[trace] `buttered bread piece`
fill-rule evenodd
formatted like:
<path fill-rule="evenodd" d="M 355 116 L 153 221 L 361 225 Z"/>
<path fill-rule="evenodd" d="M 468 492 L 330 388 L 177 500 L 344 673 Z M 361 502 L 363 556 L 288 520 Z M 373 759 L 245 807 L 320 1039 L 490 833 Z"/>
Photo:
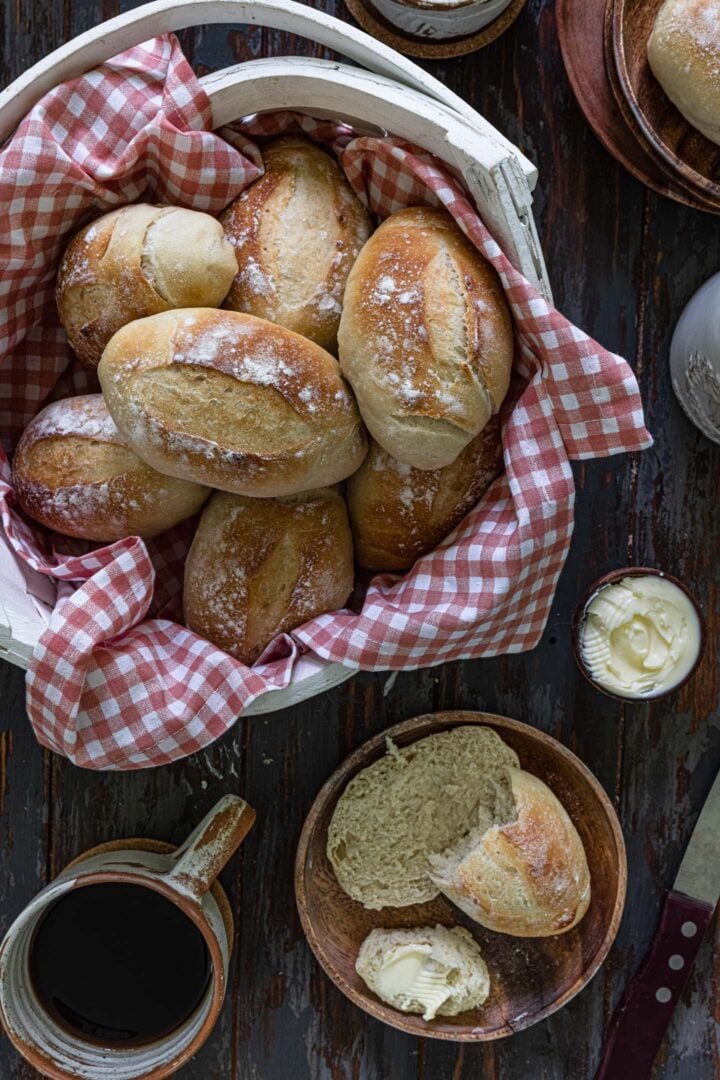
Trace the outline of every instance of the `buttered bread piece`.
<path fill-rule="evenodd" d="M 226 236 L 236 251 L 237 272 L 225 306 L 262 317 L 307 337 L 331 352 L 335 351 L 344 290 L 350 269 L 370 232 L 370 217 L 351 189 L 340 167 L 329 154 L 305 138 L 284 135 L 263 147 L 264 174 L 234 200 L 221 217 Z"/>
<path fill-rule="evenodd" d="M 375 929 L 365 938 L 358 955 L 356 969 L 367 985 L 379 998 L 400 1011 L 421 1014 L 426 1021 L 434 1019 L 436 1015 L 453 1016 L 478 1007 L 487 999 L 490 988 L 489 974 L 479 946 L 468 931 L 462 928 L 448 928 L 438 925 L 434 927 L 425 926 L 409 929 Z"/>
<path fill-rule="evenodd" d="M 508 389 L 513 356 L 513 334 L 510 314 L 498 276 L 445 210 L 415 207 L 391 215 L 368 240 L 351 271 L 346 288 L 338 338 L 340 366 L 353 387 L 363 419 L 376 442 L 395 459 L 417 469 L 434 470 L 450 465 L 500 408 Z"/>

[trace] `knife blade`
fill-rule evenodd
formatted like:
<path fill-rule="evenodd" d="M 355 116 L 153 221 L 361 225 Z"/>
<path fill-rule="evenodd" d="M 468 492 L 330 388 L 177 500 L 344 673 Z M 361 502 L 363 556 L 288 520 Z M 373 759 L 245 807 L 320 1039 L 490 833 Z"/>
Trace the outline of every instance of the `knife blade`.
<path fill-rule="evenodd" d="M 686 849 L 672 889 L 667 892 L 659 924 L 647 955 L 629 984 L 611 1019 L 596 1080 L 647 1080 L 651 1075 L 654 1060 L 670 1021 L 673 1010 L 689 977 L 691 968 L 720 896 L 720 773 L 718 773 L 704 804 Z"/>

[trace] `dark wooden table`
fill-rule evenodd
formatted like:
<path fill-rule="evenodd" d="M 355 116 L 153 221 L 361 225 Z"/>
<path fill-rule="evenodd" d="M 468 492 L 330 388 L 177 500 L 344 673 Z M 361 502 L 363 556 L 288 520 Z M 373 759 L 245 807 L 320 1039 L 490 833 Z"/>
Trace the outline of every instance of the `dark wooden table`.
<path fill-rule="evenodd" d="M 387 675 L 361 675 L 338 689 L 272 717 L 244 720 L 206 752 L 164 770 L 108 775 L 81 771 L 35 745 L 24 714 L 22 671 L 0 665 L 0 931 L 42 886 L 81 850 L 110 838 L 141 835 L 177 842 L 224 791 L 240 791 L 258 810 L 258 825 L 223 877 L 238 914 L 239 932 L 231 992 L 214 1036 L 181 1075 L 188 1080 L 481 1080 L 583 1080 L 594 1072 L 609 1014 L 652 936 L 663 889 L 671 884 L 700 807 L 720 764 L 717 646 L 720 451 L 688 423 L 671 393 L 667 359 L 672 327 L 689 296 L 720 264 L 720 219 L 681 208 L 649 192 L 616 165 L 592 136 L 573 98 L 560 59 L 552 1 L 531 0 L 507 35 L 477 55 L 427 66 L 514 140 L 540 168 L 536 213 L 557 305 L 600 341 L 630 358 L 640 378 L 654 449 L 579 467 L 575 538 L 543 641 L 533 653 L 401 674 L 387 691 Z M 375 732 L 413 714 L 446 707 L 480 708 L 528 721 L 562 739 L 591 767 L 613 799 L 623 823 L 629 859 L 628 903 L 615 947 L 595 981 L 560 1013 L 508 1040 L 472 1048 L 415 1040 L 373 1021 L 350 1005 L 318 969 L 303 939 L 292 896 L 293 857 L 301 823 L 318 788 L 346 754 Z M 583 588 L 599 574 L 628 562 L 661 567 L 682 577 L 704 600 L 711 646 L 696 679 L 679 694 L 653 706 L 619 706 L 587 687 L 574 666 L 569 645 L 569 618 Z M 2 86 L 53 48 L 119 10 L 117 0 L 7 0 L 2 7 Z M 706 940 L 657 1062 L 656 1079 L 709 1080 L 720 1075 L 712 932 Z M 319 50 L 275 32 L 217 27 L 183 34 L 184 47 L 202 72 L 262 54 Z M 0 1080 L 26 1080 L 37 1075 L 0 1039 Z M 329 0 L 317 5 L 346 18 L 342 3 Z"/>

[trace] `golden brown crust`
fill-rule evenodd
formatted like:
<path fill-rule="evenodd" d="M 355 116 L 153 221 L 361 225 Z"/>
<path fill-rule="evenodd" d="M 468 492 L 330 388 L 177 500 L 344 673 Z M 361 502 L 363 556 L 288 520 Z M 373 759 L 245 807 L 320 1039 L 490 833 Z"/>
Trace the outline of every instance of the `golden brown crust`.
<path fill-rule="evenodd" d="M 502 447 L 499 417 L 495 417 L 465 448 L 451 465 L 432 471 L 415 469 L 398 461 L 372 441 L 365 461 L 347 483 L 347 499 L 358 565 L 369 570 L 402 570 L 411 566 L 418 558 L 432 550 L 454 529 L 476 503 L 502 469 Z"/>
<path fill-rule="evenodd" d="M 288 494 L 338 482 L 356 470 L 366 453 L 366 442 L 358 411 L 335 358 L 310 341 L 264 320 L 236 312 L 199 308 L 162 313 L 126 326 L 113 337 L 103 354 L 98 373 L 110 412 L 136 454 L 161 471 L 234 493 L 268 497 Z"/>
<path fill-rule="evenodd" d="M 67 246 L 59 267 L 56 289 L 58 311 L 71 345 L 81 361 L 92 368 L 97 365 L 104 347 L 116 331 L 133 320 L 177 307 L 200 305 L 216 306 L 221 303 L 231 283 L 235 268 L 234 253 L 223 237 L 221 225 L 208 214 L 179 208 L 137 204 L 120 208 L 101 217 L 75 235 Z"/>
<path fill-rule="evenodd" d="M 487 830 L 477 847 L 464 858 L 457 868 L 455 890 L 442 890 L 477 921 L 492 930 L 524 937 L 548 936 L 566 932 L 582 919 L 590 903 L 590 875 L 583 844 L 569 816 L 552 791 L 538 778 L 522 770 L 512 768 L 510 772 L 517 813 L 516 821 Z"/>
<path fill-rule="evenodd" d="M 670 99 L 687 120 L 713 142 L 720 145 L 720 0 L 665 0 L 658 13 L 647 47 L 648 59 L 653 73 Z"/>
<path fill-rule="evenodd" d="M 62 534 L 89 540 L 109 542 L 133 535 L 154 536 L 197 512 L 208 498 L 209 490 L 196 484 L 162 475 L 144 463 L 126 444 L 112 420 L 101 394 L 66 399 L 47 406 L 29 424 L 19 442 L 13 460 L 13 487 L 20 506 L 34 520 Z"/>
<path fill-rule="evenodd" d="M 306 139 L 286 135 L 269 143 L 263 150 L 265 173 L 232 202 L 220 219 L 226 235 L 236 250 L 238 272 L 224 305 L 231 309 L 252 314 L 279 324 L 306 337 L 332 352 L 336 350 L 342 299 L 348 274 L 371 229 L 368 213 L 351 190 L 339 166 L 330 155 Z"/>
<path fill-rule="evenodd" d="M 513 354 L 512 322 L 500 283 L 494 270 L 463 235 L 451 217 L 443 210 L 419 207 L 402 210 L 388 218 L 366 243 L 348 278 L 338 340 L 341 366 L 355 391 L 363 418 L 375 440 L 397 459 L 422 470 L 449 465 L 499 408 L 508 388 Z"/>
<path fill-rule="evenodd" d="M 353 587 L 352 542 L 344 502 L 336 490 L 328 488 L 280 499 L 247 498 L 216 491 L 204 512 L 186 562 L 183 604 L 187 626 L 246 664 L 252 664 L 276 635 L 294 629 L 319 614 L 343 607 Z"/>

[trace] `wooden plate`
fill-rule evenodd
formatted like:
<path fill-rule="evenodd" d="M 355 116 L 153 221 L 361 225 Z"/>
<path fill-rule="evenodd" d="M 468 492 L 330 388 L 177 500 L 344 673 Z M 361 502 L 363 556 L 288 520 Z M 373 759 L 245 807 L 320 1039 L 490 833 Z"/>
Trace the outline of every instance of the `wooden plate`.
<path fill-rule="evenodd" d="M 389 1025 L 415 1035 L 457 1041 L 487 1041 L 507 1036 L 535 1023 L 562 1007 L 589 982 L 604 960 L 615 937 L 623 909 L 626 885 L 626 859 L 621 829 L 610 800 L 592 774 L 568 749 L 551 737 L 523 723 L 490 714 L 453 711 L 420 716 L 382 732 L 356 750 L 331 777 L 318 794 L 304 825 L 298 848 L 295 873 L 296 898 L 303 928 L 314 954 L 330 978 L 353 1003 Z M 591 875 L 592 899 L 587 913 L 578 926 L 563 935 L 547 938 L 518 938 L 489 931 L 470 920 L 444 898 L 406 908 L 369 911 L 342 892 L 326 855 L 327 830 L 338 798 L 352 777 L 384 754 L 387 735 L 401 747 L 438 731 L 471 723 L 491 727 L 518 753 L 522 767 L 543 779 L 566 807 L 585 845 Z M 429 1021 L 391 1009 L 372 994 L 355 971 L 355 960 L 361 943 L 372 928 L 437 924 L 466 926 L 479 943 L 491 974 L 491 994 L 482 1009 Z"/>
<path fill-rule="evenodd" d="M 665 172 L 651 155 L 645 141 L 641 143 L 630 129 L 617 105 L 608 80 L 604 51 L 604 23 L 607 0 L 555 0 L 559 42 L 567 74 L 577 101 L 589 124 L 604 147 L 619 163 L 644 184 L 660 194 L 697 209 L 718 213 L 717 207 L 689 193 Z"/>
<path fill-rule="evenodd" d="M 406 55 L 430 59 L 442 59 L 458 57 L 481 49 L 499 37 L 515 20 L 525 5 L 526 0 L 512 0 L 508 7 L 493 21 L 476 33 L 458 38 L 432 41 L 409 34 L 385 19 L 369 0 L 345 0 L 346 5 L 361 27 L 385 44 Z"/>
<path fill-rule="evenodd" d="M 653 75 L 647 57 L 647 44 L 662 0 L 609 0 L 612 6 L 613 43 L 615 64 L 620 84 L 637 123 L 656 155 L 700 195 L 716 201 L 720 211 L 720 147 L 701 134 L 677 110 Z"/>

